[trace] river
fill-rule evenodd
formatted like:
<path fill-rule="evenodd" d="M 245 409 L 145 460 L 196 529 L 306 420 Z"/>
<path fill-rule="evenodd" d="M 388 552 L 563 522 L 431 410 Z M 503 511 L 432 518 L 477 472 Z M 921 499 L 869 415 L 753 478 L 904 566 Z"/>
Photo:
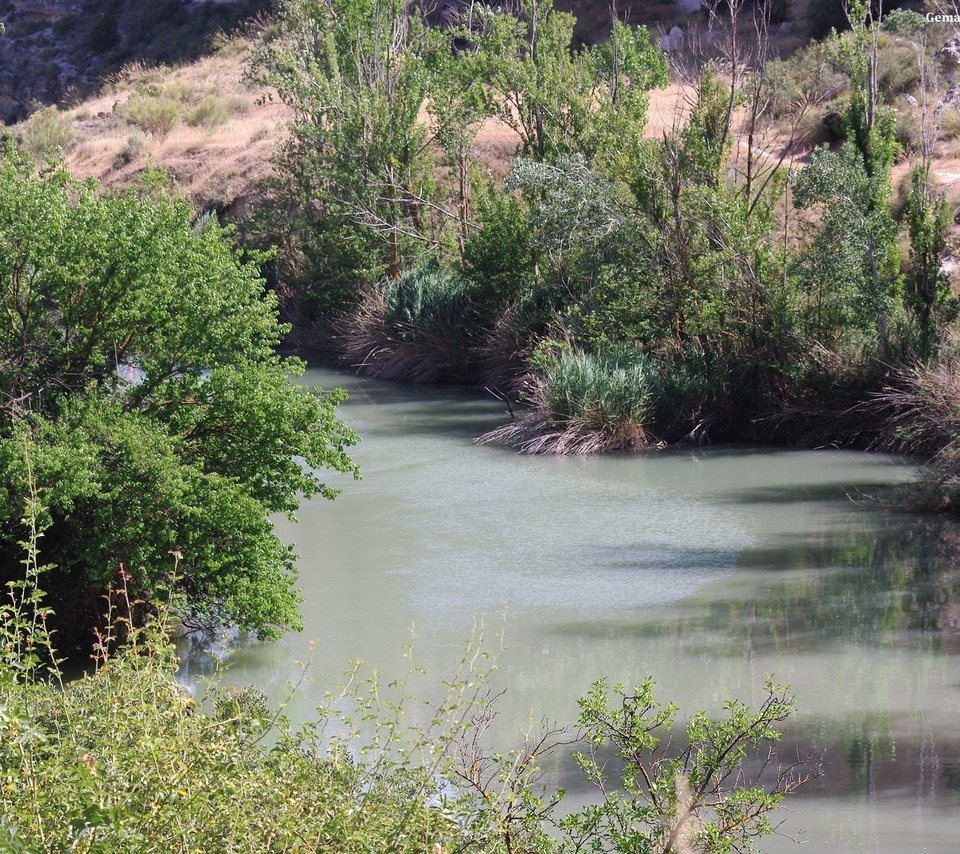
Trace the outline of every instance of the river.
<path fill-rule="evenodd" d="M 507 690 L 499 700 L 498 731 L 507 742 L 533 718 L 573 722 L 578 698 L 598 675 L 630 683 L 653 675 L 659 697 L 679 703 L 682 715 L 700 706 L 715 712 L 727 697 L 757 703 L 767 673 L 792 686 L 799 710 L 784 726 L 787 749 L 814 747 L 824 751 L 824 775 L 787 800 L 782 833 L 763 844 L 766 851 L 895 852 L 957 852 L 960 843 L 960 525 L 888 511 L 882 499 L 915 475 L 912 467 L 891 457 L 855 452 L 707 448 L 636 456 L 581 458 L 527 457 L 470 441 L 505 418 L 502 404 L 470 391 L 401 386 L 311 368 L 301 382 L 351 392 L 341 416 L 364 438 L 354 453 L 364 480 L 329 479 L 344 491 L 333 503 L 316 498 L 302 507 L 297 525 L 278 520 L 280 535 L 297 544 L 306 630 L 269 644 L 250 640 L 184 646 L 181 677 L 191 685 L 210 672 L 212 651 L 227 665 L 226 682 L 256 685 L 275 700 L 287 697 L 291 680 L 304 678 L 287 711 L 296 720 L 308 719 L 353 659 L 363 658 L 389 677 L 403 673 L 405 646 L 427 674 L 415 689 L 429 695 L 439 679 L 451 676 L 476 617 L 483 616 L 490 639 L 503 627 L 504 641 L 494 682 Z M 574 803 L 588 795 L 574 762 L 560 756 L 549 767 L 549 783 L 566 786 Z M 787 837 L 799 834 L 809 843 L 800 849 Z"/>

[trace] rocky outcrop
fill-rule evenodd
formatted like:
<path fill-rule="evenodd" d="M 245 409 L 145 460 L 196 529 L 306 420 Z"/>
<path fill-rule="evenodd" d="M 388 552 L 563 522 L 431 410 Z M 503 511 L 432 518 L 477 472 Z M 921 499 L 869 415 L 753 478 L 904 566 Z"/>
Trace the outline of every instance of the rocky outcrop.
<path fill-rule="evenodd" d="M 953 79 L 960 68 L 960 34 L 955 34 L 945 43 L 943 47 L 936 52 L 935 57 L 940 63 L 944 73 L 948 79 Z"/>

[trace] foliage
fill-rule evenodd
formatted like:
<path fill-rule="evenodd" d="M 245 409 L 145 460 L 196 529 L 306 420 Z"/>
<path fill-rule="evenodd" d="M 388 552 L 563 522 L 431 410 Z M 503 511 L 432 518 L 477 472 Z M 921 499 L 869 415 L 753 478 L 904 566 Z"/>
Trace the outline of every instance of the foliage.
<path fill-rule="evenodd" d="M 25 152 L 35 157 L 54 155 L 68 150 L 75 141 L 76 133 L 69 121 L 55 105 L 36 109 L 27 120 L 20 125 L 17 136 Z"/>
<path fill-rule="evenodd" d="M 192 126 L 201 126 L 209 130 L 223 124 L 229 120 L 235 110 L 234 106 L 215 93 L 208 93 L 186 112 L 186 123 Z"/>
<path fill-rule="evenodd" d="M 474 208 L 480 227 L 466 239 L 463 255 L 464 271 L 471 283 L 473 300 L 481 313 L 493 312 L 517 301 L 533 277 L 533 254 L 528 211 L 523 203 L 511 194 L 502 192 L 493 186 L 485 185 L 474 196 Z"/>
<path fill-rule="evenodd" d="M 289 0 L 279 6 L 275 34 L 258 47 L 253 65 L 262 82 L 275 87 L 281 100 L 293 107 L 296 117 L 278 159 L 283 191 L 306 222 L 299 228 L 308 230 L 311 219 L 324 221 L 322 232 L 313 235 L 314 245 L 305 247 L 308 259 L 322 259 L 329 248 L 335 255 L 313 274 L 324 276 L 317 284 L 328 292 L 323 300 L 328 309 L 340 307 L 359 296 L 352 270 L 363 269 L 367 281 L 375 281 L 383 272 L 395 279 L 425 245 L 435 243 L 428 217 L 434 193 L 426 126 L 419 120 L 420 109 L 431 90 L 431 58 L 441 50 L 439 33 L 427 29 L 412 6 L 402 0 Z M 352 250 L 333 249 L 349 230 Z"/>
<path fill-rule="evenodd" d="M 596 355 L 573 351 L 544 342 L 532 359 L 538 370 L 527 393 L 535 411 L 523 419 L 488 433 L 480 440 L 486 443 L 509 444 L 526 453 L 590 453 L 602 450 L 635 450 L 651 444 L 646 429 L 650 414 L 652 380 L 650 367 L 644 355 L 622 346 Z"/>
<path fill-rule="evenodd" d="M 99 852 L 227 849 L 240 852 L 309 850 L 418 852 L 438 850 L 508 854 L 576 851 L 673 850 L 681 833 L 695 851 L 721 854 L 774 829 L 766 815 L 805 779 L 791 768 L 768 778 L 746 771 L 755 749 L 780 738 L 776 727 L 793 709 L 785 690 L 768 685 L 766 698 L 756 712 L 733 700 L 719 721 L 698 711 L 686 725 L 687 748 L 672 746 L 670 735 L 676 708 L 657 709 L 649 679 L 620 708 L 610 707 L 602 681 L 581 701 L 581 737 L 561 727 L 524 735 L 521 746 L 506 753 L 492 749 L 489 728 L 496 715 L 489 682 L 496 664 L 483 645 L 482 625 L 476 629 L 440 703 L 417 709 L 411 724 L 407 683 L 414 669 L 387 687 L 355 665 L 313 722 L 294 730 L 257 690 L 211 688 L 200 706 L 175 681 L 177 661 L 168 639 L 165 609 L 115 654 L 104 637 L 96 647 L 96 671 L 65 684 L 53 656 L 46 670 L 32 664 L 36 650 L 52 655 L 36 561 L 36 496 L 26 501 L 26 580 L 10 585 L 11 603 L 0 608 L 0 717 L 6 737 L 0 743 L 0 842 L 7 851 L 65 850 Z M 602 801 L 558 820 L 554 813 L 564 793 L 544 786 L 543 758 L 582 739 L 587 749 L 579 758 L 591 782 L 602 783 L 601 752 L 613 747 L 627 763 L 619 789 L 603 791 Z M 125 574 L 112 598 L 118 603 L 117 622 L 129 626 L 133 603 Z M 769 751 L 758 754 L 763 767 L 775 758 Z M 548 822 L 560 832 L 547 834 Z"/>
<path fill-rule="evenodd" d="M 808 168 L 797 174 L 794 183 L 794 202 L 802 209 L 821 204 L 819 221 L 810 251 L 800 260 L 800 278 L 806 285 L 806 320 L 808 332 L 829 347 L 838 346 L 846 332 L 855 329 L 875 335 L 881 334 L 878 326 L 896 307 L 899 294 L 899 253 L 897 245 L 897 229 L 887 205 L 882 203 L 889 192 L 889 174 L 885 171 L 872 177 L 867 173 L 861 153 L 852 142 L 846 142 L 838 153 L 822 148 L 815 151 Z"/>
<path fill-rule="evenodd" d="M 529 450 L 578 452 L 647 447 L 649 440 L 765 439 L 788 421 L 836 417 L 837 436 L 846 441 L 858 431 L 841 425 L 865 394 L 879 390 L 885 364 L 934 353 L 938 330 L 952 315 L 940 263 L 945 212 L 918 183 L 903 211 L 893 203 L 891 172 L 895 158 L 918 151 L 929 157 L 929 129 L 911 120 L 900 122 L 888 98 L 919 86 L 924 96 L 936 83 L 922 63 L 927 48 L 917 15 L 900 12 L 882 28 L 876 4 L 852 2 L 843 14 L 844 31 L 773 63 L 762 20 L 754 56 L 738 49 L 737 4 L 717 4 L 711 16 L 715 47 L 683 69 L 685 99 L 671 128 L 655 139 L 645 134 L 648 90 L 666 82 L 666 59 L 645 30 L 614 22 L 608 40 L 588 47 L 573 44 L 574 19 L 547 0 L 523 0 L 506 9 L 469 4 L 455 32 L 431 30 L 403 4 L 372 0 L 348 9 L 335 0 L 298 0 L 283 7 L 279 40 L 263 44 L 258 67 L 298 112 L 293 141 L 281 161 L 281 193 L 296 212 L 281 230 L 309 259 L 298 272 L 315 283 L 301 291 L 301 317 L 334 321 L 343 363 L 393 379 L 464 379 L 525 396 L 533 410 L 485 438 Z M 617 413 L 599 417 L 592 390 L 569 398 L 592 402 L 579 411 L 549 400 L 549 376 L 534 354 L 540 340 L 560 341 L 608 382 L 610 352 L 642 352 L 648 361 L 637 413 L 625 414 L 625 388 L 616 389 Z M 493 118 L 516 134 L 517 154 L 503 184 L 477 170 L 475 137 L 481 124 Z M 392 288 L 403 270 L 424 270 L 459 268 L 466 286 L 410 292 L 425 307 L 398 318 L 389 305 L 408 287 Z M 792 147 L 760 152 L 766 115 L 806 145 L 832 144 L 813 152 L 808 166 L 789 174 Z M 388 29 L 394 65 L 385 61 Z"/>
<path fill-rule="evenodd" d="M 615 433 L 626 424 L 631 423 L 642 426 L 647 416 L 650 400 L 650 384 L 648 367 L 642 355 L 621 349 L 595 356 L 563 351 L 551 363 L 546 371 L 544 396 L 550 419 L 561 423 L 582 420 L 598 431 Z"/>
<path fill-rule="evenodd" d="M 627 694 L 622 686 L 614 686 L 613 697 L 602 679 L 580 701 L 580 721 L 589 750 L 577 756 L 588 778 L 603 794 L 603 801 L 568 817 L 560 823 L 573 840 L 568 850 L 604 852 L 753 851 L 755 840 L 775 830 L 768 817 L 786 795 L 809 778 L 795 766 L 775 768 L 767 778 L 768 764 L 776 754 L 771 748 L 757 771 L 747 772 L 743 765 L 748 752 L 780 740 L 778 726 L 795 708 L 786 688 L 766 681 L 766 697 L 756 711 L 735 700 L 725 704 L 725 719 L 713 720 L 700 711 L 686 723 L 685 746 L 679 749 L 670 742 L 677 706 L 662 706 L 654 700 L 652 679 L 646 681 Z M 623 763 L 615 788 L 611 788 L 605 759 L 611 748 Z"/>
<path fill-rule="evenodd" d="M 298 622 L 292 551 L 274 535 L 268 514 L 295 511 L 300 495 L 333 494 L 317 477 L 317 467 L 356 472 L 343 450 L 356 437 L 333 417 L 342 394 L 302 391 L 287 379 L 301 369 L 299 361 L 280 358 L 274 351 L 285 330 L 277 323 L 275 298 L 264 293 L 255 258 L 238 258 L 231 236 L 210 219 L 195 224 L 185 204 L 168 196 L 155 181 L 116 196 L 100 193 L 94 183 L 73 183 L 59 166 L 38 168 L 9 150 L 0 159 L 0 278 L 6 323 L 0 326 L 0 381 L 6 395 L 0 409 L 0 541 L 6 567 L 12 567 L 23 497 L 35 477 L 47 528 L 41 551 L 43 562 L 56 564 L 56 584 L 50 584 L 61 626 L 79 629 L 94 617 L 98 595 L 109 584 L 118 565 L 126 566 L 143 594 L 155 594 L 168 573 L 171 552 L 181 555 L 179 586 L 196 618 L 228 621 L 269 634 Z M 29 472 L 23 442 L 34 447 Z"/>
<path fill-rule="evenodd" d="M 155 95 L 144 93 L 137 93 L 130 97 L 124 107 L 124 113 L 127 119 L 146 133 L 159 137 L 163 137 L 170 133 L 180 122 L 182 108 L 179 100 L 165 95 Z"/>
<path fill-rule="evenodd" d="M 369 374 L 385 379 L 401 379 L 422 382 L 472 382 L 475 377 L 475 358 L 470 349 L 473 335 L 478 331 L 478 321 L 467 283 L 458 275 L 447 272 L 428 262 L 420 268 L 405 272 L 399 279 L 368 290 L 355 313 L 344 317 L 340 322 L 340 359 L 346 365 L 363 368 Z"/>
<path fill-rule="evenodd" d="M 919 326 L 918 352 L 921 358 L 927 359 L 932 353 L 939 323 L 952 321 L 957 315 L 958 303 L 950 288 L 950 283 L 942 269 L 940 257 L 946 246 L 946 236 L 950 221 L 949 205 L 931 191 L 926 168 L 916 167 L 911 175 L 911 183 L 905 214 L 910 242 L 910 269 L 906 284 L 905 299 Z"/>
<path fill-rule="evenodd" d="M 446 323 L 455 325 L 466 322 L 470 309 L 465 283 L 458 275 L 446 273 L 436 266 L 428 264 L 421 268 L 405 273 L 398 281 L 386 284 L 387 321 L 407 325 L 413 330 L 432 323 Z"/>
<path fill-rule="evenodd" d="M 492 94 L 491 108 L 498 117 L 516 131 L 521 141 L 521 154 L 539 161 L 552 161 L 561 156 L 579 154 L 591 161 L 621 162 L 633 141 L 639 139 L 645 120 L 648 90 L 667 83 L 667 68 L 663 56 L 643 27 L 629 27 L 615 20 L 609 40 L 592 48 L 573 49 L 574 16 L 556 11 L 551 0 L 525 0 L 518 5 L 517 15 L 500 12 L 484 17 L 477 41 L 484 60 L 484 78 Z"/>

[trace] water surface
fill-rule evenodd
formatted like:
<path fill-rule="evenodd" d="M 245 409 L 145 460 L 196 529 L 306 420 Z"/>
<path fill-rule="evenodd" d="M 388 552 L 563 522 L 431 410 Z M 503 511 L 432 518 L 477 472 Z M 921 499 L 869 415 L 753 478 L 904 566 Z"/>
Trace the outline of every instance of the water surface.
<path fill-rule="evenodd" d="M 652 674 L 662 698 L 715 711 L 727 697 L 758 702 L 767 673 L 792 685 L 800 710 L 785 729 L 788 747 L 825 750 L 825 776 L 792 798 L 784 833 L 806 832 L 804 849 L 781 837 L 763 846 L 769 851 L 960 851 L 960 569 L 960 528 L 948 522 L 889 512 L 879 500 L 915 472 L 894 458 L 857 452 L 721 449 L 585 459 L 518 456 L 502 449 L 476 446 L 470 440 L 505 419 L 502 404 L 470 392 L 403 387 L 312 369 L 303 381 L 325 387 L 343 385 L 352 393 L 341 414 L 364 438 L 354 455 L 363 472 L 363 482 L 330 479 L 345 490 L 333 504 L 319 499 L 303 505 L 298 526 L 279 520 L 281 536 L 298 544 L 306 630 L 269 645 L 242 640 L 228 651 L 228 681 L 256 686 L 281 699 L 307 659 L 311 667 L 289 709 L 294 718 L 308 718 L 352 658 L 363 658 L 391 676 L 407 667 L 401 650 L 413 641 L 414 657 L 434 681 L 451 674 L 476 616 L 483 614 L 492 634 L 503 621 L 506 647 L 500 658 L 499 730 L 508 741 L 533 715 L 568 723 L 576 718 L 576 700 L 600 674 L 630 683 Z M 568 787 L 574 801 L 587 795 L 573 762 L 557 757 L 550 768 L 552 782 Z M 203 647 L 185 649 L 183 676 L 188 682 L 210 669 Z"/>

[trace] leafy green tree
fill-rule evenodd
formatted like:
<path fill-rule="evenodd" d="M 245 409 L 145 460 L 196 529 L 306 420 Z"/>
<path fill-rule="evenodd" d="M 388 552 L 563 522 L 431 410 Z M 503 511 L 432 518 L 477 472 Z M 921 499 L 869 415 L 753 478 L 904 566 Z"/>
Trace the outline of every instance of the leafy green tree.
<path fill-rule="evenodd" d="M 431 60 L 444 45 L 449 52 L 449 37 L 427 28 L 415 6 L 404 0 L 288 0 L 277 9 L 276 25 L 256 53 L 253 71 L 263 82 L 276 88 L 280 100 L 292 107 L 296 116 L 278 158 L 282 192 L 293 206 L 295 232 L 307 241 L 302 247 L 315 268 L 307 273 L 325 293 L 322 302 L 327 309 L 341 307 L 355 297 L 361 283 L 387 275 L 395 280 L 423 247 L 436 244 L 430 218 L 435 191 L 427 127 L 418 116 L 431 90 Z"/>
<path fill-rule="evenodd" d="M 264 293 L 256 256 L 242 261 L 229 234 L 210 218 L 194 223 L 187 205 L 168 196 L 156 181 L 118 195 L 102 194 L 93 182 L 74 183 L 60 166 L 38 169 L 9 149 L 0 158 L 0 384 L 0 547 L 7 578 L 15 566 L 25 497 L 35 488 L 45 510 L 39 562 L 56 566 L 47 585 L 62 629 L 90 624 L 100 607 L 99 597 L 120 571 L 133 577 L 136 589 L 149 596 L 168 583 L 177 562 L 176 591 L 185 598 L 184 618 L 227 621 L 268 634 L 299 623 L 292 550 L 276 538 L 268 515 L 295 512 L 300 496 L 335 494 L 316 476 L 318 467 L 356 473 L 344 449 L 357 438 L 333 416 L 340 393 L 315 393 L 295 386 L 288 377 L 301 371 L 301 362 L 279 357 L 275 350 L 286 330 L 277 321 L 276 297 Z"/>
<path fill-rule="evenodd" d="M 808 167 L 797 174 L 794 183 L 794 201 L 800 209 L 817 208 L 821 213 L 807 253 L 800 256 L 799 276 L 807 295 L 807 331 L 827 347 L 840 347 L 848 333 L 856 331 L 867 334 L 870 341 L 880 341 L 881 350 L 885 336 L 885 320 L 898 307 L 900 286 L 897 228 L 887 205 L 877 203 L 889 189 L 889 173 L 867 174 L 862 155 L 855 144 L 847 141 L 838 153 L 823 148 L 815 152 Z"/>
<path fill-rule="evenodd" d="M 574 16 L 554 10 L 552 0 L 522 0 L 515 14 L 500 12 L 487 16 L 477 43 L 485 60 L 484 77 L 491 94 L 490 109 L 519 134 L 521 154 L 536 160 L 553 160 L 563 155 L 581 154 L 591 161 L 599 157 L 617 161 L 639 141 L 646 118 L 647 90 L 667 83 L 667 64 L 658 46 L 654 44 L 645 28 L 627 26 L 615 21 L 609 40 L 598 46 L 580 49 L 573 48 Z"/>
<path fill-rule="evenodd" d="M 952 321 L 957 315 L 957 299 L 951 292 L 949 280 L 943 271 L 940 256 L 946 247 L 946 237 L 950 222 L 950 210 L 946 201 L 933 193 L 929 183 L 927 167 L 919 166 L 913 170 L 905 214 L 910 242 L 910 268 L 905 287 L 905 299 L 917 322 L 919 329 L 918 351 L 922 359 L 930 356 L 936 342 L 938 321 Z"/>
<path fill-rule="evenodd" d="M 812 242 L 813 253 L 807 253 L 800 265 L 801 278 L 812 297 L 812 333 L 829 346 L 835 346 L 846 330 L 856 330 L 875 336 L 877 353 L 884 360 L 890 356 L 890 318 L 897 314 L 903 302 L 897 227 L 890 209 L 891 185 L 890 172 L 899 147 L 895 138 L 896 112 L 882 101 L 877 78 L 879 24 L 867 2 L 851 2 L 848 13 L 853 32 L 849 37 L 836 37 L 835 46 L 840 64 L 850 78 L 851 93 L 842 122 L 846 139 L 839 154 L 824 148 L 814 153 L 810 167 L 797 175 L 794 199 L 800 209 L 822 206 L 823 216 Z"/>

